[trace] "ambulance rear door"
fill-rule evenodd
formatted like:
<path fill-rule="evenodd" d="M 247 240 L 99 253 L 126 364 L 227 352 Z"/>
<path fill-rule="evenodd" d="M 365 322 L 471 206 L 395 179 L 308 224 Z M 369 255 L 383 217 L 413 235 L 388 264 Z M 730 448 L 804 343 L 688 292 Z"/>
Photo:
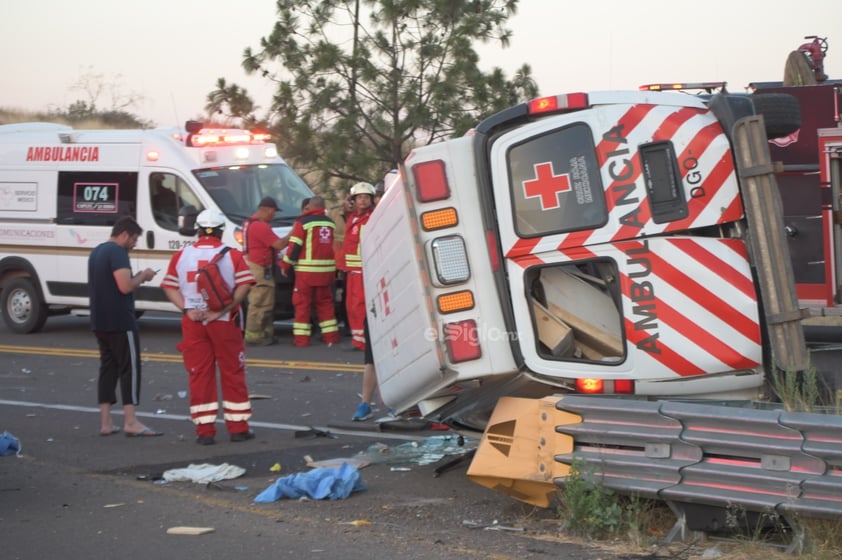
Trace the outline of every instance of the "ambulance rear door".
<path fill-rule="evenodd" d="M 718 237 L 718 226 L 741 219 L 742 207 L 728 141 L 718 122 L 701 103 L 688 96 L 670 96 L 656 104 L 647 96 L 631 94 L 632 102 L 593 94 L 589 108 L 531 122 L 495 137 L 488 154 L 497 212 L 500 241 L 512 295 L 514 317 L 522 354 L 529 370 L 545 378 L 661 379 L 751 368 L 762 361 L 756 297 L 744 241 Z"/>

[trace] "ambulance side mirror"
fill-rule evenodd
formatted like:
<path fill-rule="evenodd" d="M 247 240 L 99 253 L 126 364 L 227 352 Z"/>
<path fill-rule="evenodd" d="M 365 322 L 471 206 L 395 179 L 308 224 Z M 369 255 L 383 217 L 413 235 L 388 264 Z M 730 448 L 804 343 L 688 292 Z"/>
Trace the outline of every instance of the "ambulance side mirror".
<path fill-rule="evenodd" d="M 194 205 L 184 205 L 179 211 L 178 220 L 179 230 L 179 234 L 192 237 L 196 235 L 196 221 L 199 211 Z"/>

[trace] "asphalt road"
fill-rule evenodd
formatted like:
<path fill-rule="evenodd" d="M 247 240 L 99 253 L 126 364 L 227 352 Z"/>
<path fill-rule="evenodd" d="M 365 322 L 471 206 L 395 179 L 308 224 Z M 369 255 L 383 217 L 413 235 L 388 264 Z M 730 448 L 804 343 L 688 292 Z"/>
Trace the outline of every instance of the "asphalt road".
<path fill-rule="evenodd" d="M 421 465 L 410 445 L 440 447 L 458 440 L 456 434 L 405 423 L 386 429 L 373 422 L 351 423 L 361 376 L 362 354 L 316 344 L 306 350 L 292 347 L 289 325 L 276 323 L 279 345 L 247 349 L 249 390 L 252 395 L 254 441 L 230 443 L 221 425 L 215 446 L 197 446 L 188 413 L 186 375 L 175 347 L 180 337 L 177 317 L 163 314 L 142 317 L 143 379 L 140 412 L 143 421 L 166 434 L 156 438 L 99 437 L 96 398 L 98 354 L 86 317 L 52 317 L 40 334 L 15 335 L 0 323 L 0 432 L 7 430 L 20 439 L 23 455 L 0 457 L 0 521 L 3 559 L 98 558 L 327 558 L 358 559 L 565 558 L 570 559 L 631 558 L 625 554 L 581 546 L 561 533 L 559 520 L 552 511 L 534 509 L 468 481 L 466 460 L 439 474 L 436 469 L 460 456 L 452 453 L 431 464 Z M 256 505 L 253 498 L 280 477 L 310 471 L 307 458 L 333 466 L 344 459 L 359 460 L 362 452 L 369 464 L 358 468 L 363 489 L 339 500 L 284 499 Z M 161 482 L 163 472 L 199 464 L 237 466 L 246 470 L 242 476 L 213 483 Z M 174 527 L 213 528 L 213 532 L 200 535 L 173 535 L 166 532 Z"/>

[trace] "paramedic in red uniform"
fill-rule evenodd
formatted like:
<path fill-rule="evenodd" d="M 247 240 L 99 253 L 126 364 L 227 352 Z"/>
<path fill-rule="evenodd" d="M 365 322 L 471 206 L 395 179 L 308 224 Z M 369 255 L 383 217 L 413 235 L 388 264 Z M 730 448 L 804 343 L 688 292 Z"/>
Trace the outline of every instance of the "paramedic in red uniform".
<path fill-rule="evenodd" d="M 295 311 L 293 326 L 293 346 L 305 347 L 310 345 L 311 325 L 311 312 L 314 307 L 323 342 L 331 346 L 339 342 L 339 336 L 333 301 L 332 288 L 336 273 L 336 267 L 333 244 L 335 224 L 325 213 L 324 199 L 318 195 L 310 198 L 304 213 L 294 224 L 289 237 L 289 244 L 281 264 L 282 275 L 287 276 L 293 266 L 295 271 L 295 281 L 292 301 Z"/>
<path fill-rule="evenodd" d="M 182 340 L 177 347 L 182 354 L 185 368 L 189 376 L 189 397 L 191 417 L 196 427 L 196 442 L 202 446 L 215 443 L 217 413 L 219 408 L 216 373 L 218 365 L 222 396 L 223 416 L 230 439 L 233 443 L 255 438 L 247 423 L 252 413 L 245 378 L 244 346 L 241 330 L 240 306 L 255 280 L 240 251 L 232 248 L 218 261 L 219 269 L 229 286 L 233 287 L 233 302 L 218 311 L 210 311 L 197 289 L 195 278 L 198 269 L 208 263 L 225 246 L 220 242 L 226 220 L 220 211 L 204 209 L 197 218 L 198 241 L 173 254 L 161 286 L 170 301 L 184 313 L 181 322 Z"/>
<path fill-rule="evenodd" d="M 276 201 L 271 197 L 266 196 L 260 201 L 257 211 L 243 223 L 243 241 L 245 257 L 256 282 L 249 294 L 245 333 L 245 343 L 252 345 L 270 345 L 275 343 L 273 320 L 274 319 L 275 291 L 274 271 L 276 254 L 287 245 L 288 237 L 278 237 L 273 231 L 270 224 L 278 209 Z"/>
<path fill-rule="evenodd" d="M 371 184 L 364 182 L 354 184 L 350 191 L 350 197 L 353 202 L 354 210 L 347 223 L 342 249 L 337 265 L 345 272 L 345 282 L 346 312 L 352 338 L 352 344 L 349 350 L 365 350 L 364 323 L 366 315 L 366 310 L 360 247 L 360 240 L 363 228 L 369 219 L 374 207 L 375 188 Z"/>

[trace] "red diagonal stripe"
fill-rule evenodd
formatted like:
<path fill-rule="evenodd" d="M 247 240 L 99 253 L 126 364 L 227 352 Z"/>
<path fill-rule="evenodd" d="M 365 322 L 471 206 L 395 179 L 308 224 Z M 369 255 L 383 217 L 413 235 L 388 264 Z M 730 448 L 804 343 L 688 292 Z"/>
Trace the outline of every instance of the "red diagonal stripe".
<path fill-rule="evenodd" d="M 622 136 L 627 138 L 632 130 L 637 127 L 640 123 L 651 110 L 655 108 L 655 105 L 635 105 L 630 108 L 617 122 L 614 127 L 622 127 Z M 623 145 L 618 142 L 613 141 L 603 138 L 596 147 L 597 160 L 600 167 L 604 166 L 608 158 L 608 153 L 615 151 L 617 147 Z"/>
<path fill-rule="evenodd" d="M 670 141 L 679 128 L 689 120 L 704 111 L 696 108 L 683 108 L 668 115 L 652 135 L 652 141 Z M 651 219 L 651 205 L 646 202 L 646 195 L 641 199 L 634 215 L 634 221 L 647 225 Z M 636 237 L 639 229 L 628 224 L 620 227 L 611 240 L 615 241 Z M 634 168 L 635 170 L 633 176 L 625 182 L 637 181 L 642 171 L 642 165 L 638 151 L 633 159 Z M 698 135 L 705 136 L 704 130 Z M 631 208 L 625 213 L 631 212 Z M 678 158 L 679 163 L 682 158 Z"/>
<path fill-rule="evenodd" d="M 656 298 L 654 304 L 658 312 L 658 320 L 668 325 L 698 346 L 706 352 L 732 369 L 747 369 L 756 366 L 757 362 L 746 357 L 727 344 L 720 338 L 701 328 L 683 313 L 677 310 L 660 298 Z M 668 346 L 662 343 L 657 346 L 661 353 L 649 353 L 650 356 L 681 376 L 699 375 L 706 372 L 674 351 Z M 626 327 L 626 337 L 630 343 L 639 344 L 652 334 L 648 331 L 635 329 L 634 321 L 630 318 L 625 321 Z M 623 292 L 627 295 L 626 287 L 628 280 L 624 275 L 623 280 Z"/>
<path fill-rule="evenodd" d="M 674 239 L 670 242 L 677 248 L 710 270 L 715 270 L 720 278 L 747 296 L 756 301 L 757 296 L 754 287 L 753 280 L 742 273 L 724 260 L 693 240 L 686 239 Z M 722 240 L 730 248 L 739 254 L 747 257 L 745 246 L 742 241 L 736 239 Z"/>
<path fill-rule="evenodd" d="M 506 258 L 516 258 L 525 255 L 530 254 L 537 244 L 541 241 L 541 237 L 535 237 L 533 238 L 518 238 L 514 244 L 505 255 Z"/>
<path fill-rule="evenodd" d="M 672 371 L 682 376 L 691 376 L 704 374 L 706 372 L 674 351 L 670 348 L 660 344 L 658 347 L 660 353 L 648 353 L 652 358 L 663 364 Z M 638 345 L 651 335 L 643 330 L 635 330 L 634 324 L 630 319 L 626 318 L 624 322 L 627 340 L 634 345 Z"/>
<path fill-rule="evenodd" d="M 669 115 L 653 134 L 653 141 L 662 141 L 671 139 L 679 128 L 689 120 L 694 117 L 705 112 L 705 109 L 686 107 L 678 110 Z"/>
<path fill-rule="evenodd" d="M 689 340 L 720 361 L 726 364 L 732 369 L 744 369 L 756 366 L 758 363 L 746 357 L 725 342 L 696 323 L 684 313 L 679 311 L 661 298 L 655 297 L 652 303 L 657 313 L 657 320 L 666 324 Z M 630 290 L 631 280 L 625 275 L 621 275 L 624 295 L 630 298 Z M 681 375 L 693 375 L 686 374 L 681 370 L 674 369 L 672 362 L 661 361 L 666 365 Z M 752 341 L 759 345 L 759 327 L 756 327 L 756 334 Z M 644 335 L 638 335 L 641 340 L 645 339 L 649 331 L 643 330 Z M 659 354 L 651 354 L 654 358 L 660 361 Z M 634 321 L 631 317 L 629 322 L 634 329 Z M 658 347 L 663 351 L 666 347 L 662 344 Z M 733 309 L 731 315 L 740 315 Z"/>
<path fill-rule="evenodd" d="M 756 322 L 738 312 L 731 305 L 694 279 L 651 251 L 646 251 L 645 256 L 649 261 L 658 278 L 665 282 L 729 325 L 748 339 L 759 343 L 759 335 Z M 630 247 L 644 247 L 640 242 L 629 242 L 624 244 L 623 251 L 628 253 Z"/>
<path fill-rule="evenodd" d="M 578 231 L 567 234 L 557 247 L 560 250 L 564 248 L 580 247 L 585 245 L 594 230 L 581 230 L 583 231 Z"/>
<path fill-rule="evenodd" d="M 519 257 L 511 259 L 515 263 L 524 269 L 533 266 L 544 264 L 544 261 L 538 257 L 530 254 Z"/>

